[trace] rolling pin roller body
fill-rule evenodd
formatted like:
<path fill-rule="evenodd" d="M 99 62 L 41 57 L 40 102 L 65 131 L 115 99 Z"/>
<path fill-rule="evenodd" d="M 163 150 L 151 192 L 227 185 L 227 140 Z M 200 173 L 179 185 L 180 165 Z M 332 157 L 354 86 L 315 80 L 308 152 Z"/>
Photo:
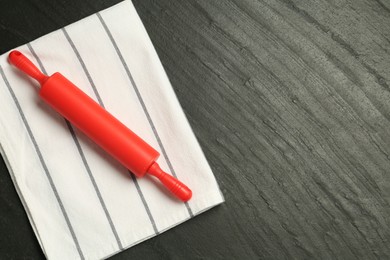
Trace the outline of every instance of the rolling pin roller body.
<path fill-rule="evenodd" d="M 162 171 L 156 161 L 160 154 L 128 128 L 82 91 L 62 75 L 58 72 L 49 77 L 41 73 L 37 67 L 22 54 L 18 51 L 14 51 L 9 54 L 9 59 L 11 63 L 24 72 L 38 81 L 41 86 L 39 93 L 41 98 L 101 147 L 120 162 L 138 177 L 142 177 L 147 173 L 156 177 L 175 195 L 183 201 L 188 201 L 193 194 L 189 188 L 172 176 Z"/>

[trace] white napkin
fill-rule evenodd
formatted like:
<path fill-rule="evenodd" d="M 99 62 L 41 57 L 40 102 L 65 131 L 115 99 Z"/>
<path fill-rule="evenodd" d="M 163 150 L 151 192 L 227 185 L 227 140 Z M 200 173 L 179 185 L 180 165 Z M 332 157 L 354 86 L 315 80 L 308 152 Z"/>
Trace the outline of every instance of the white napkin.
<path fill-rule="evenodd" d="M 130 1 L 125 1 L 114 6 L 18 48 L 22 52 L 48 74 L 59 71 L 160 152 L 158 162 L 163 169 L 175 175 L 193 190 L 193 198 L 187 203 L 183 203 L 174 198 L 150 177 L 135 179 L 127 170 L 98 147 L 78 130 L 69 124 L 39 98 L 35 82 L 9 65 L 7 61 L 8 52 L 0 57 L 0 149 L 42 249 L 48 259 L 98 259 L 107 257 L 167 230 L 220 203 L 224 200 L 209 166 L 183 112 L 143 25 Z"/>

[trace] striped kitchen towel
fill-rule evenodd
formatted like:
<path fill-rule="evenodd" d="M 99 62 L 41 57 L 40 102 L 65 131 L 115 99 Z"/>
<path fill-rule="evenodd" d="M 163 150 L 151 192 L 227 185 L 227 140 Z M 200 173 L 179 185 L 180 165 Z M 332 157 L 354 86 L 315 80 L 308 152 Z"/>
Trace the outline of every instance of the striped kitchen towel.
<path fill-rule="evenodd" d="M 160 152 L 159 165 L 168 172 L 175 175 L 193 190 L 193 198 L 187 203 L 182 203 L 167 193 L 149 177 L 137 179 L 68 122 L 40 100 L 37 94 L 36 84 L 7 63 L 7 52 L 0 57 L 0 150 L 42 249 L 48 259 L 99 259 L 107 257 L 167 230 L 224 201 L 215 179 L 183 112 L 143 25 L 130 1 L 125 1 L 114 6 L 17 48 L 32 60 L 47 74 L 59 71 L 126 125 Z"/>

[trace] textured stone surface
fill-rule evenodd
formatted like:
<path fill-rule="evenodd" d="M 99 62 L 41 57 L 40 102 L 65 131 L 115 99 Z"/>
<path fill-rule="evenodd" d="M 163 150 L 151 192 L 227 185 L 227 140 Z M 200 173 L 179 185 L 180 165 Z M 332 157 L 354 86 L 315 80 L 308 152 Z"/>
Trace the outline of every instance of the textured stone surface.
<path fill-rule="evenodd" d="M 225 195 L 226 203 L 179 226 L 118 255 L 112 259 L 200 259 L 318 258 L 325 259 L 390 259 L 390 253 L 390 91 L 390 2 L 383 0 L 330 0 L 326 1 L 272 0 L 257 1 L 249 0 L 133 0 L 135 5 L 155 46 L 179 99 Z M 0 4 L 0 53 L 112 4 L 117 1 L 4 0 Z M 2 255 L 11 258 L 36 258 L 42 255 L 4 166 L 2 164 L 0 179 L 0 246 Z"/>

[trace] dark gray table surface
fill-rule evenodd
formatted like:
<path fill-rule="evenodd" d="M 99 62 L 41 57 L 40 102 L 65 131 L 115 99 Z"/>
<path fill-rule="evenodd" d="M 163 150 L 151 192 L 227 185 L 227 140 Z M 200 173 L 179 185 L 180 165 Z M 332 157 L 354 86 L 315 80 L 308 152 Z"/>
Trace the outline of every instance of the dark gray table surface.
<path fill-rule="evenodd" d="M 390 1 L 386 0 L 329 0 L 325 1 L 275 0 L 256 1 L 252 0 L 134 0 L 135 5 L 160 57 L 183 108 L 213 170 L 226 199 L 225 203 L 173 229 L 117 255 L 112 259 L 390 259 Z M 1 0 L 0 5 L 0 53 L 27 42 L 118 2 L 117 0 Z M 43 256 L 3 161 L 0 168 L 0 259 L 39 259 Z"/>

